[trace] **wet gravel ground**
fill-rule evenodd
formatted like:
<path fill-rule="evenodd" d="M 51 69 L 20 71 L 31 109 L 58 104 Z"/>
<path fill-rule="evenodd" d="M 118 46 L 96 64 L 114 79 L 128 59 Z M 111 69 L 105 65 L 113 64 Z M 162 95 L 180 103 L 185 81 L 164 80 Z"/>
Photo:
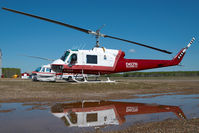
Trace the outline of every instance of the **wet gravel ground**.
<path fill-rule="evenodd" d="M 103 100 L 114 99 L 151 98 L 160 96 L 165 95 L 182 95 L 199 94 L 199 77 L 169 77 L 165 78 L 114 78 L 118 81 L 115 83 L 85 83 L 87 84 L 68 83 L 63 81 L 59 81 L 55 83 L 47 82 L 32 82 L 31 80 L 11 79 L 0 79 L 0 109 L 3 103 L 13 103 L 22 102 L 27 105 L 30 102 L 48 102 L 45 104 L 49 105 L 53 102 L 63 101 L 86 100 L 86 99 L 90 100 L 94 99 Z M 199 118 L 192 118 L 184 120 L 168 118 L 168 119 L 162 121 L 138 123 L 131 125 L 124 129 L 113 131 L 104 131 L 110 133 L 133 133 L 131 132 L 140 133 L 178 133 L 195 133 L 199 132 Z M 12 108 L 9 110 L 1 110 L 0 113 L 8 113 L 16 110 Z M 95 132 L 104 132 L 101 130 L 95 130 Z M 144 94 L 143 96 L 141 95 L 138 96 L 138 94 Z M 42 108 L 38 110 L 46 109 L 47 108 Z M 32 111 L 36 108 L 31 108 Z M 199 97 L 193 97 L 198 99 Z M 199 102 L 198 107 L 199 109 Z"/>
<path fill-rule="evenodd" d="M 199 94 L 199 77 L 186 77 L 188 78 L 181 77 L 151 78 L 128 78 L 121 77 L 121 78 L 111 79 L 118 81 L 114 83 L 79 83 L 59 81 L 54 83 L 50 82 L 32 82 L 31 80 L 11 79 L 0 79 L 0 102 L 12 102 L 45 101 L 67 101 L 87 99 L 98 99 L 100 100 L 133 98 L 137 94 L 148 94 L 165 93 L 172 92 L 170 93 L 193 94 Z"/>
<path fill-rule="evenodd" d="M 170 119 L 162 121 L 163 122 L 151 122 L 143 124 L 137 124 L 130 127 L 126 129 L 118 131 L 111 131 L 107 133 L 199 133 L 199 118 L 196 119 L 184 120 L 183 121 L 181 120 Z M 102 131 L 98 132 L 101 133 L 101 132 Z"/>

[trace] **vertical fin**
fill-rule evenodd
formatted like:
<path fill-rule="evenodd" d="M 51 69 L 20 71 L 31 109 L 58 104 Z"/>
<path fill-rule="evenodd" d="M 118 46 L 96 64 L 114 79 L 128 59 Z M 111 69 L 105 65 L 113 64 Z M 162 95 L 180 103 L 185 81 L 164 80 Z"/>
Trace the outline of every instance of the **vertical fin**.
<path fill-rule="evenodd" d="M 184 56 L 186 52 L 186 51 L 191 45 L 195 40 L 194 36 L 192 39 L 186 47 L 182 49 L 181 50 L 173 59 L 174 60 L 172 60 L 175 65 L 178 65 L 180 63 Z"/>

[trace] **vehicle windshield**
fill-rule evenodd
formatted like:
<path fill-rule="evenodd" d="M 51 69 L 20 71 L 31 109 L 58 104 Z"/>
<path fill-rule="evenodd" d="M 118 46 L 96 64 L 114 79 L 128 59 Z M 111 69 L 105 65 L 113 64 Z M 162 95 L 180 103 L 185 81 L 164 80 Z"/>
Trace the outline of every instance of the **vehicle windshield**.
<path fill-rule="evenodd" d="M 67 58 L 70 52 L 68 51 L 66 51 L 62 57 L 60 59 L 63 61 L 65 61 Z"/>
<path fill-rule="evenodd" d="M 46 68 L 46 72 L 51 72 L 51 69 L 50 68 Z"/>
<path fill-rule="evenodd" d="M 39 72 L 41 69 L 41 67 L 39 67 L 34 71 Z"/>

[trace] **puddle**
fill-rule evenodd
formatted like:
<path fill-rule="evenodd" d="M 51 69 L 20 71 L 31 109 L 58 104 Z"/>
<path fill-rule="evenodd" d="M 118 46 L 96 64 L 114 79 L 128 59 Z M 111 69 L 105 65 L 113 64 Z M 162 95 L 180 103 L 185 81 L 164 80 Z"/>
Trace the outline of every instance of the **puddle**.
<path fill-rule="evenodd" d="M 149 98 L 157 96 L 168 95 L 176 95 L 176 93 L 171 92 L 169 93 L 159 93 L 147 94 L 143 94 L 133 95 L 141 98 Z"/>
<path fill-rule="evenodd" d="M 129 99 L 115 100 L 113 101 L 119 101 L 130 102 L 134 101 L 135 102 L 148 103 L 152 103 L 166 105 L 171 105 L 180 107 L 186 115 L 188 119 L 193 118 L 199 118 L 199 99 L 196 97 L 199 97 L 199 94 L 195 94 L 193 95 L 164 95 L 152 97 L 146 98 L 141 98 L 145 95 L 137 95 L 138 97 L 140 96 L 140 98 L 133 99 Z"/>
<path fill-rule="evenodd" d="M 53 132 L 51 133 L 70 132 L 93 132 L 97 130 L 106 131 L 110 131 L 124 129 L 134 124 L 139 123 L 143 123 L 156 121 L 160 121 L 171 118 L 172 119 L 184 119 L 199 118 L 199 99 L 195 98 L 199 96 L 199 95 L 162 95 L 154 97 L 146 98 L 141 98 L 146 95 L 136 95 L 140 98 L 132 99 L 113 100 L 107 101 L 90 100 L 86 100 L 78 102 L 52 103 L 0 103 L 0 132 L 7 133 L 11 132 L 20 133 L 32 133 L 39 132 L 46 133 Z"/>

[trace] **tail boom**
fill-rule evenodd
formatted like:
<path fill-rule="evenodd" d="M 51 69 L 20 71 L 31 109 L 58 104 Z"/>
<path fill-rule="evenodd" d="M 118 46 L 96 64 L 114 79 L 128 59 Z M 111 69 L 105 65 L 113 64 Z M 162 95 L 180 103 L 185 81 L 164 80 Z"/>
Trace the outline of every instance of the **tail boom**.
<path fill-rule="evenodd" d="M 123 58 L 123 57 L 119 59 L 118 64 L 116 70 L 116 72 L 120 72 L 135 71 L 149 69 L 165 67 L 178 65 L 182 60 L 186 52 L 186 51 L 191 45 L 195 39 L 196 38 L 192 38 L 192 39 L 186 47 L 180 50 L 176 56 L 171 60 L 154 60 L 138 59 L 127 59 Z"/>

